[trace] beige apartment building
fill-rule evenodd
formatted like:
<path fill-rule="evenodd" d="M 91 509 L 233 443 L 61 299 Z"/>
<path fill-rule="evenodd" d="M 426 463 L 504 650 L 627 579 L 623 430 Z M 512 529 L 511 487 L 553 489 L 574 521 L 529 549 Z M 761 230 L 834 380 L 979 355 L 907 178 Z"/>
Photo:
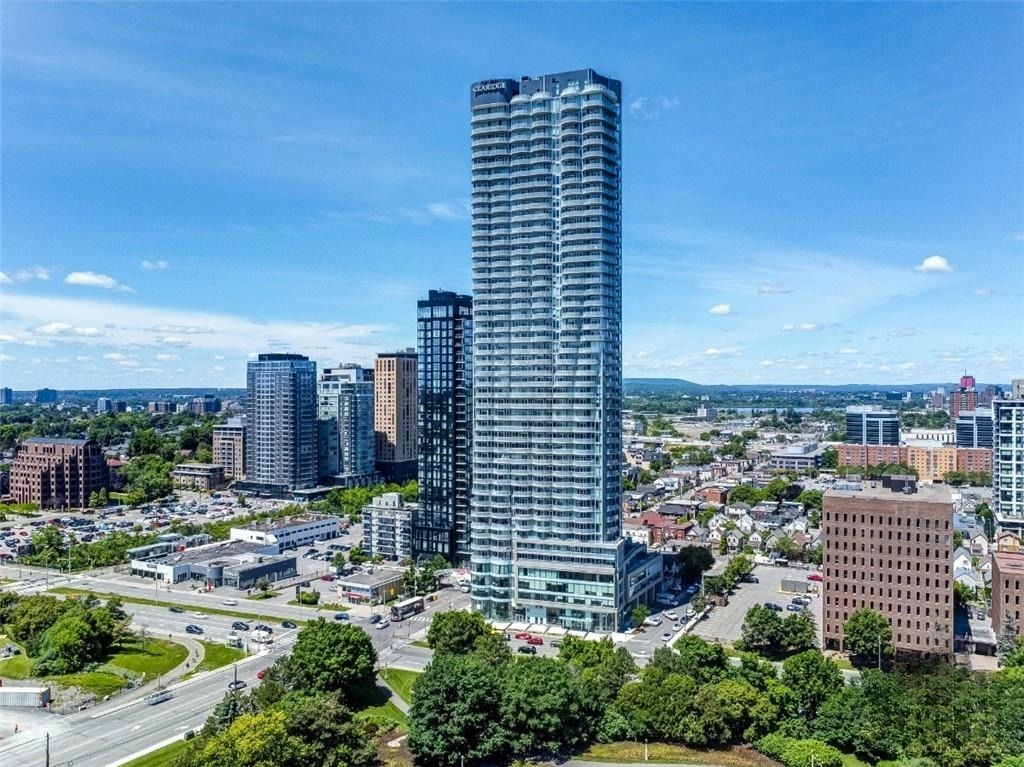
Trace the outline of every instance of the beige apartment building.
<path fill-rule="evenodd" d="M 226 424 L 215 426 L 213 430 L 212 449 L 214 463 L 224 468 L 224 477 L 237 480 L 245 479 L 245 426 L 244 417 L 230 419 Z"/>
<path fill-rule="evenodd" d="M 377 471 L 390 481 L 402 482 L 417 476 L 418 405 L 417 354 L 413 348 L 402 351 L 378 354 L 374 369 L 374 422 Z"/>
<path fill-rule="evenodd" d="M 823 508 L 823 609 L 825 649 L 843 650 L 843 624 L 856 609 L 867 608 L 886 616 L 892 628 L 892 641 L 898 655 L 909 654 L 951 656 L 953 650 L 952 497 L 947 485 L 919 485 L 913 477 L 892 477 L 860 484 L 858 489 L 835 489 L 825 492 Z"/>

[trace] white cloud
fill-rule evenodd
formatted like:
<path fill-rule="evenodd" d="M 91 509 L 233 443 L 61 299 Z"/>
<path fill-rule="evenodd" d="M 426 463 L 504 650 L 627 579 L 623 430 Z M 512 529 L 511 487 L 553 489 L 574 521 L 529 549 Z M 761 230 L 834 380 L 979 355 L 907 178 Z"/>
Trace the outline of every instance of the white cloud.
<path fill-rule="evenodd" d="M 774 285 L 763 285 L 758 288 L 757 293 L 763 295 L 785 294 L 792 293 L 794 289 L 781 288 Z"/>
<path fill-rule="evenodd" d="M 716 357 L 722 354 L 721 350 L 712 347 L 705 350 L 703 355 L 709 356 Z"/>
<path fill-rule="evenodd" d="M 774 365 L 775 364 L 773 360 L 767 359 L 765 359 L 761 361 L 761 365 L 765 367 L 770 367 Z"/>
<path fill-rule="evenodd" d="M 13 279 L 18 282 L 27 282 L 33 279 L 46 280 L 50 280 L 50 270 L 38 265 L 25 269 L 20 269 L 13 274 Z"/>
<path fill-rule="evenodd" d="M 74 326 L 68 323 L 54 321 L 31 329 L 31 332 L 38 335 L 51 336 L 65 336 L 72 335 L 90 337 L 103 336 L 103 331 L 98 328 L 92 327 L 84 327 Z"/>
<path fill-rule="evenodd" d="M 925 258 L 914 270 L 924 272 L 952 272 L 952 267 L 946 257 L 939 255 L 933 255 Z"/>
<path fill-rule="evenodd" d="M 793 323 L 789 323 L 782 326 L 782 331 L 813 331 L 819 329 L 818 325 L 814 323 L 801 323 L 797 324 Z"/>
<path fill-rule="evenodd" d="M 166 361 L 179 360 L 180 356 L 176 354 L 168 354 L 164 353 L 162 354 L 157 354 L 156 359 L 160 361 Z"/>
<path fill-rule="evenodd" d="M 897 328 L 887 332 L 887 336 L 891 338 L 896 338 L 909 337 L 917 335 L 919 331 L 913 327 L 907 327 L 903 328 Z"/>
<path fill-rule="evenodd" d="M 994 295 L 994 291 L 990 288 L 979 288 L 973 291 L 975 296 L 984 297 L 989 297 Z"/>
<path fill-rule="evenodd" d="M 149 260 L 142 260 L 140 264 L 143 269 L 150 270 L 163 270 L 169 268 L 169 263 L 165 260 L 157 260 L 153 261 Z"/>
<path fill-rule="evenodd" d="M 443 202 L 435 202 L 428 204 L 427 209 L 431 215 L 441 219 L 452 220 L 460 219 L 465 217 L 464 211 L 453 205 Z"/>
<path fill-rule="evenodd" d="M 226 358 L 222 355 L 214 355 L 213 359 L 218 360 L 223 360 Z"/>
<path fill-rule="evenodd" d="M 717 304 L 713 306 L 709 310 L 709 314 L 716 315 L 727 315 L 731 313 L 731 304 L 724 303 L 722 304 Z"/>
<path fill-rule="evenodd" d="M 643 96 L 634 98 L 630 101 L 628 107 L 630 114 L 634 115 L 647 119 L 654 119 L 660 116 L 664 113 L 675 109 L 680 106 L 681 102 L 679 98 L 675 97 L 664 97 L 654 98 Z"/>
<path fill-rule="evenodd" d="M 15 356 L 3 353 L 0 353 L 0 362 L 9 362 L 14 361 L 18 358 Z"/>
<path fill-rule="evenodd" d="M 13 335 L 9 334 L 0 334 L 0 342 L 5 343 L 17 343 L 17 337 Z"/>
<path fill-rule="evenodd" d="M 133 289 L 120 283 L 114 278 L 108 275 L 90 271 L 75 271 L 67 274 L 64 280 L 65 284 L 81 286 L 96 287 L 106 289 L 114 289 L 126 292 L 133 292 Z"/>
<path fill-rule="evenodd" d="M 9 285 L 14 283 L 14 280 L 7 276 L 5 272 L 0 272 L 0 284 Z"/>
<path fill-rule="evenodd" d="M 860 352 L 856 348 L 845 347 L 838 350 L 838 354 L 849 355 L 857 354 Z"/>
<path fill-rule="evenodd" d="M 94 359 L 90 356 L 86 355 L 79 355 L 75 357 L 75 361 L 82 362 L 88 362 Z"/>
<path fill-rule="evenodd" d="M 918 363 L 912 362 L 899 363 L 898 368 L 901 370 L 907 371 L 915 369 L 918 367 Z"/>
<path fill-rule="evenodd" d="M 134 355 L 127 355 L 122 353 L 116 352 L 112 352 L 110 353 L 106 353 L 103 355 L 103 359 L 111 361 L 121 361 L 131 359 Z"/>
<path fill-rule="evenodd" d="M 1008 238 L 1018 241 L 1024 241 L 1024 232 L 1017 232 L 1011 234 Z"/>

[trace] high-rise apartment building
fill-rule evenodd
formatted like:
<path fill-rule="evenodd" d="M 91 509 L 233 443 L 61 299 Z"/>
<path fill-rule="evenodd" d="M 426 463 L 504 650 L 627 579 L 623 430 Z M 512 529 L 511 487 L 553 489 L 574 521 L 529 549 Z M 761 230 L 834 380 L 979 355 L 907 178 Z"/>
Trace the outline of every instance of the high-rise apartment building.
<path fill-rule="evenodd" d="M 267 353 L 248 363 L 247 372 L 245 487 L 276 493 L 312 488 L 316 485 L 318 464 L 317 439 L 316 363 L 301 355 L 293 354 Z"/>
<path fill-rule="evenodd" d="M 374 391 L 374 385 L 366 370 L 355 364 L 348 364 L 335 368 L 324 369 L 317 384 L 318 413 L 320 444 L 320 475 L 323 481 L 346 487 L 368 484 L 375 476 Z"/>
<path fill-rule="evenodd" d="M 993 400 L 993 493 L 994 509 L 1000 529 L 1024 535 L 1024 391 L 1021 398 Z M 1013 391 L 1019 390 L 1015 380 Z"/>
<path fill-rule="evenodd" d="M 417 390 L 417 355 L 415 349 L 378 354 L 376 359 L 373 378 L 374 388 L 374 419 L 377 471 L 390 481 L 403 482 L 417 477 L 417 429 L 418 423 Z"/>
<path fill-rule="evenodd" d="M 114 412 L 113 404 L 113 400 L 105 397 L 97 398 L 97 403 L 96 410 L 97 414 L 112 413 Z"/>
<path fill-rule="evenodd" d="M 85 508 L 92 493 L 108 486 L 108 470 L 101 446 L 93 439 L 65 439 L 34 437 L 24 440 L 19 446 L 10 471 L 10 491 L 15 503 L 34 503 L 43 508 Z"/>
<path fill-rule="evenodd" d="M 993 410 L 980 408 L 976 410 L 961 411 L 955 421 L 956 443 L 957 448 L 993 448 Z"/>
<path fill-rule="evenodd" d="M 167 400 L 162 400 L 158 401 L 149 401 L 147 404 L 147 412 L 152 414 L 155 413 L 171 413 L 175 412 L 174 403 Z"/>
<path fill-rule="evenodd" d="M 211 394 L 207 394 L 190 399 L 187 405 L 187 410 L 193 414 L 200 415 L 220 412 L 222 404 L 220 398 Z"/>
<path fill-rule="evenodd" d="M 944 485 L 918 485 L 914 477 L 887 477 L 880 482 L 865 483 L 857 489 L 831 489 L 824 494 L 822 521 L 823 553 L 824 637 L 825 649 L 842 649 L 845 622 L 856 609 L 866 608 L 884 615 L 891 625 L 893 645 L 898 653 L 950 656 L 953 649 L 953 579 L 952 568 L 953 504 L 949 488 Z"/>
<path fill-rule="evenodd" d="M 474 608 L 490 618 L 560 624 L 571 629 L 614 630 L 623 624 L 627 607 L 646 597 L 657 578 L 643 548 L 621 538 L 621 83 L 587 69 L 528 78 L 484 80 L 471 85 L 473 298 L 474 302 L 471 530 L 471 569 Z"/>
<path fill-rule="evenodd" d="M 897 412 L 883 409 L 872 405 L 846 407 L 846 443 L 858 445 L 899 445 L 900 440 L 899 423 L 899 417 Z"/>
<path fill-rule="evenodd" d="M 975 387 L 975 377 L 966 375 L 961 377 L 958 387 L 955 387 L 950 397 L 950 416 L 953 421 L 956 421 L 960 413 L 966 411 L 973 411 L 979 406 L 978 397 L 978 393 Z"/>
<path fill-rule="evenodd" d="M 0 390 L 0 405 L 9 405 L 13 404 L 13 390 L 9 387 L 2 387 Z"/>
<path fill-rule="evenodd" d="M 416 555 L 442 554 L 449 562 L 469 563 L 469 511 L 472 397 L 472 297 L 451 292 L 430 290 L 427 299 L 419 301 L 417 306 L 419 439 L 418 465 L 419 508 L 413 530 L 413 549 Z"/>
<path fill-rule="evenodd" d="M 225 477 L 237 480 L 245 480 L 245 448 L 246 420 L 245 415 L 228 419 L 227 423 L 213 426 L 212 443 L 213 463 L 223 467 Z"/>
<path fill-rule="evenodd" d="M 58 398 L 58 391 L 48 388 L 37 389 L 35 396 L 35 403 L 40 404 L 49 404 L 56 403 Z"/>

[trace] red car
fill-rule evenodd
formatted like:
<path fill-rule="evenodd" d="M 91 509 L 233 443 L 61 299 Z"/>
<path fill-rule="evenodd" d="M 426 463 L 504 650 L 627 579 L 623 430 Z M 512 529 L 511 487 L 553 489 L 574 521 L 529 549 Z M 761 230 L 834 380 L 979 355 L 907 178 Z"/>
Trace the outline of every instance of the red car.
<path fill-rule="evenodd" d="M 530 640 L 533 636 L 527 632 L 519 632 L 514 635 L 515 639 L 520 640 Z"/>
<path fill-rule="evenodd" d="M 261 669 L 257 674 L 257 679 L 262 680 L 263 680 L 266 674 L 267 669 Z"/>
<path fill-rule="evenodd" d="M 332 582 L 336 579 L 333 575 L 327 574 L 323 576 L 322 575 L 322 580 L 328 582 Z"/>
<path fill-rule="evenodd" d="M 812 572 L 807 576 L 808 580 L 815 581 L 823 581 L 823 576 L 821 572 Z"/>
<path fill-rule="evenodd" d="M 526 641 L 528 645 L 533 645 L 537 646 L 545 644 L 544 643 L 542 638 L 538 636 L 530 636 Z"/>

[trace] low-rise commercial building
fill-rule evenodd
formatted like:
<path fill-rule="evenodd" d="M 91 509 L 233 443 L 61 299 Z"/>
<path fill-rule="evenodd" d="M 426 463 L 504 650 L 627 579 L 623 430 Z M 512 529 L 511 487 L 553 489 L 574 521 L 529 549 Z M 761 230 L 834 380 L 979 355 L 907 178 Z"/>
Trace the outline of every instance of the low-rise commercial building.
<path fill-rule="evenodd" d="M 234 541 L 227 541 L 205 545 L 155 557 L 132 559 L 130 565 L 131 575 L 150 578 L 167 583 L 177 583 L 192 579 L 210 587 L 228 586 L 240 589 L 251 589 L 262 579 L 273 582 L 297 576 L 296 556 L 276 554 L 276 545 Z"/>
<path fill-rule="evenodd" d="M 807 471 L 821 466 L 825 449 L 816 442 L 810 442 L 788 445 L 783 449 L 771 453 L 770 462 L 771 468 L 779 470 Z"/>
<path fill-rule="evenodd" d="M 417 504 L 404 502 L 401 492 L 391 492 L 374 498 L 372 502 L 362 509 L 363 531 L 363 546 L 366 553 L 372 556 L 380 555 L 386 559 L 398 561 L 412 556 L 412 536 L 413 518 L 418 508 Z"/>
<path fill-rule="evenodd" d="M 371 572 L 353 574 L 339 578 L 336 583 L 338 597 L 345 601 L 361 604 L 382 604 L 398 597 L 402 590 L 403 572 L 399 570 L 380 568 L 376 568 Z"/>
<path fill-rule="evenodd" d="M 892 628 L 892 639 L 896 652 L 950 657 L 953 649 L 952 498 L 949 488 L 943 485 L 918 485 L 913 477 L 892 477 L 864 484 L 846 483 L 843 490 L 833 489 L 826 492 L 822 503 L 823 551 L 824 637 L 826 649 L 843 650 L 844 624 L 853 612 L 864 607 L 886 616 Z"/>
<path fill-rule="evenodd" d="M 19 446 L 10 470 L 10 492 L 15 503 L 33 503 L 42 508 L 82 508 L 88 505 L 90 495 L 108 485 L 108 470 L 101 446 L 93 439 L 66 439 L 33 437 L 24 440 Z"/>
<path fill-rule="evenodd" d="M 252 542 L 276 546 L 276 553 L 282 551 L 308 545 L 335 538 L 340 534 L 340 525 L 337 516 L 310 514 L 292 516 L 268 522 L 239 527 L 233 527 L 230 532 L 231 540 Z"/>
<path fill-rule="evenodd" d="M 1017 636 L 1024 636 L 1024 553 L 1014 552 L 996 552 L 992 555 L 991 588 L 991 623 L 997 637 L 1003 634 L 1007 614 L 1011 617 L 1017 629 Z"/>
<path fill-rule="evenodd" d="M 223 487 L 225 483 L 223 467 L 217 464 L 183 463 L 175 467 L 171 473 L 172 482 L 175 488 L 181 489 L 206 491 Z"/>

